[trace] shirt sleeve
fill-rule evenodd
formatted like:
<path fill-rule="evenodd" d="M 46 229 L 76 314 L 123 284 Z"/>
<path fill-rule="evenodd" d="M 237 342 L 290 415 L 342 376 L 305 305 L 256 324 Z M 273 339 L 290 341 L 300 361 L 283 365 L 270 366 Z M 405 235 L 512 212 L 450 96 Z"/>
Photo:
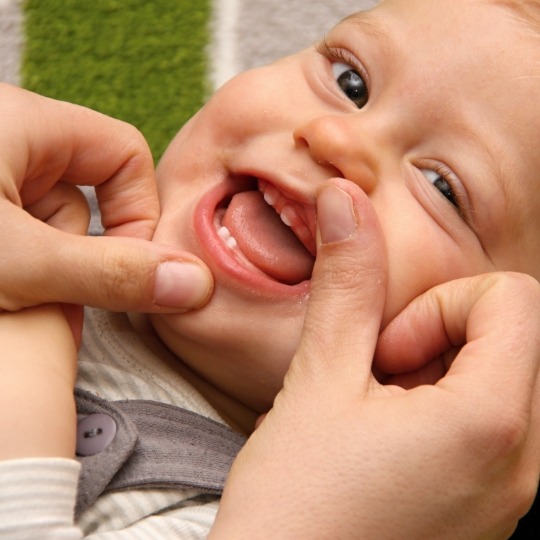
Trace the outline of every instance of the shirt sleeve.
<path fill-rule="evenodd" d="M 136 520 L 130 526 L 117 528 L 113 527 L 107 531 L 93 532 L 86 536 L 82 529 L 74 523 L 74 509 L 76 500 L 80 465 L 76 460 L 60 458 L 30 458 L 0 461 L 0 540 L 79 540 L 83 538 L 94 540 L 108 539 L 139 540 L 143 538 L 158 540 L 174 538 L 194 540 L 202 540 L 206 538 L 215 518 L 219 502 L 206 496 L 195 497 L 181 508 L 174 505 Z M 144 500 L 148 497 L 149 493 L 140 493 Z"/>
<path fill-rule="evenodd" d="M 77 461 L 63 458 L 28 458 L 26 459 L 7 460 L 0 462 L 0 530 L 0 540 L 73 540 L 81 538 L 81 531 L 73 525 L 73 517 L 80 466 Z"/>

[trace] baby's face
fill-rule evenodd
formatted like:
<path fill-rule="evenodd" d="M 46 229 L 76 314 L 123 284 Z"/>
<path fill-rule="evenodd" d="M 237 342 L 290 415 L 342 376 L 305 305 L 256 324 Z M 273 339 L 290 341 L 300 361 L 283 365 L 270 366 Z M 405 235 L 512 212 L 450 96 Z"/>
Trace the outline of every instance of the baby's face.
<path fill-rule="evenodd" d="M 183 315 L 153 316 L 153 324 L 166 343 L 200 375 L 255 410 L 266 410 L 282 384 L 282 377 L 297 346 L 309 295 L 309 279 L 315 247 L 315 197 L 320 184 L 331 177 L 343 177 L 361 187 L 369 196 L 384 232 L 389 264 L 389 283 L 383 326 L 415 297 L 441 282 L 498 269 L 525 271 L 538 276 L 539 260 L 538 235 L 540 217 L 537 174 L 540 169 L 540 77 L 538 32 L 507 10 L 485 0 L 387 0 L 370 12 L 350 17 L 330 32 L 323 45 L 239 76 L 223 87 L 175 138 L 157 170 L 163 212 L 154 240 L 194 252 L 207 263 L 215 276 L 215 293 L 206 308 Z"/>

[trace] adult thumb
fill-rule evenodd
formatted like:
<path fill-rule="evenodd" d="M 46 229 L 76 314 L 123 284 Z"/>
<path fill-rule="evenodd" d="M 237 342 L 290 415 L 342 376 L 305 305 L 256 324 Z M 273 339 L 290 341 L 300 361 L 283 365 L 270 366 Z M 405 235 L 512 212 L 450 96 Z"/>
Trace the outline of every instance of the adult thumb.
<path fill-rule="evenodd" d="M 311 285 L 310 298 L 299 349 L 292 365 L 292 373 L 300 373 L 304 381 L 306 376 L 319 378 L 326 387 L 336 384 L 345 390 L 344 385 L 352 384 L 356 391 L 360 384 L 368 384 L 371 379 L 371 366 L 380 326 L 385 300 L 387 266 L 385 246 L 381 229 L 374 210 L 367 196 L 354 184 L 343 179 L 333 179 L 321 189 L 317 202 L 319 245 Z"/>
<path fill-rule="evenodd" d="M 117 311 L 180 312 L 202 306 L 210 297 L 213 286 L 213 278 L 207 267 L 194 255 L 141 239 L 114 237 L 86 237 L 58 230 L 36 219 L 14 205 L 3 204 L 4 219 L 11 224 L 9 239 L 0 239 L 2 258 L 0 262 L 0 309 L 13 310 L 48 302 L 59 302 L 93 306 Z"/>

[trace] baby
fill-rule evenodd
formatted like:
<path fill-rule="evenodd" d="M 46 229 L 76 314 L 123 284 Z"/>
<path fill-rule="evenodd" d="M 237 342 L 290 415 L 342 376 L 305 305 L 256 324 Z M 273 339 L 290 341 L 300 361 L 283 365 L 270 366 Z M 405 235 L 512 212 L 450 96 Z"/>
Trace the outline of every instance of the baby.
<path fill-rule="evenodd" d="M 540 128 L 540 106 L 526 97 L 534 95 L 537 87 L 536 26 L 521 14 L 528 4 L 492 2 L 384 2 L 373 10 L 348 17 L 312 49 L 239 76 L 223 87 L 174 139 L 159 166 L 157 180 L 163 212 L 154 237 L 157 242 L 179 246 L 200 256 L 210 267 L 217 281 L 213 297 L 204 309 L 184 315 L 151 316 L 152 324 L 165 344 L 201 377 L 251 411 L 262 412 L 270 407 L 298 342 L 308 295 L 310 266 L 316 247 L 315 194 L 323 181 L 340 176 L 360 186 L 369 196 L 382 226 L 388 256 L 389 280 L 383 327 L 413 299 L 438 283 L 495 270 L 516 270 L 540 277 L 538 190 L 536 184 L 539 156 L 534 144 Z M 281 226 L 273 214 L 278 213 L 286 224 Z"/>
<path fill-rule="evenodd" d="M 147 400 L 188 410 L 227 424 L 243 434 L 251 434 L 257 417 L 270 409 L 298 345 L 310 292 L 310 278 L 318 244 L 316 197 L 323 182 L 338 177 L 358 185 L 369 197 L 382 229 L 388 262 L 388 283 L 381 327 L 385 327 L 414 299 L 440 283 L 494 271 L 517 271 L 540 278 L 539 201 L 536 179 L 540 158 L 535 143 L 540 131 L 540 105 L 535 98 L 540 88 L 537 63 L 540 10 L 538 2 L 485 0 L 385 0 L 372 10 L 347 17 L 312 48 L 264 67 L 247 72 L 228 82 L 178 134 L 163 157 L 157 171 L 162 214 L 153 241 L 190 251 L 206 262 L 215 277 L 215 292 L 205 307 L 185 314 L 157 314 L 131 319 L 136 333 L 123 315 L 89 310 L 81 352 L 77 386 L 87 403 L 97 397 L 108 402 Z M 155 538 L 176 533 L 179 537 L 204 538 L 211 527 L 218 500 L 192 483 L 177 490 L 165 489 L 163 483 L 150 482 L 148 487 L 125 490 L 104 489 L 80 508 L 77 525 L 87 534 L 126 529 Z M 79 473 L 74 463 L 33 464 L 33 470 L 19 470 L 19 488 L 28 501 L 39 497 L 34 485 L 23 482 L 48 466 L 50 478 Z M 400 372 L 399 367 L 378 364 L 381 380 Z M 66 491 L 48 487 L 39 496 L 65 496 Z"/>

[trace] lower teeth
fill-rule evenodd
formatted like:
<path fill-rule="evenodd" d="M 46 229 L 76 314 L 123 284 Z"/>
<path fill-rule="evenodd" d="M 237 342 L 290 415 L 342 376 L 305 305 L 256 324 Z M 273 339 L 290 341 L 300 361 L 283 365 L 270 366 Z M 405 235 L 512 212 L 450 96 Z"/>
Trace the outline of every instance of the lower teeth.
<path fill-rule="evenodd" d="M 217 231 L 218 235 L 224 242 L 229 248 L 233 250 L 237 248 L 237 243 L 235 239 L 230 233 L 228 229 L 224 226 L 222 226 Z"/>

